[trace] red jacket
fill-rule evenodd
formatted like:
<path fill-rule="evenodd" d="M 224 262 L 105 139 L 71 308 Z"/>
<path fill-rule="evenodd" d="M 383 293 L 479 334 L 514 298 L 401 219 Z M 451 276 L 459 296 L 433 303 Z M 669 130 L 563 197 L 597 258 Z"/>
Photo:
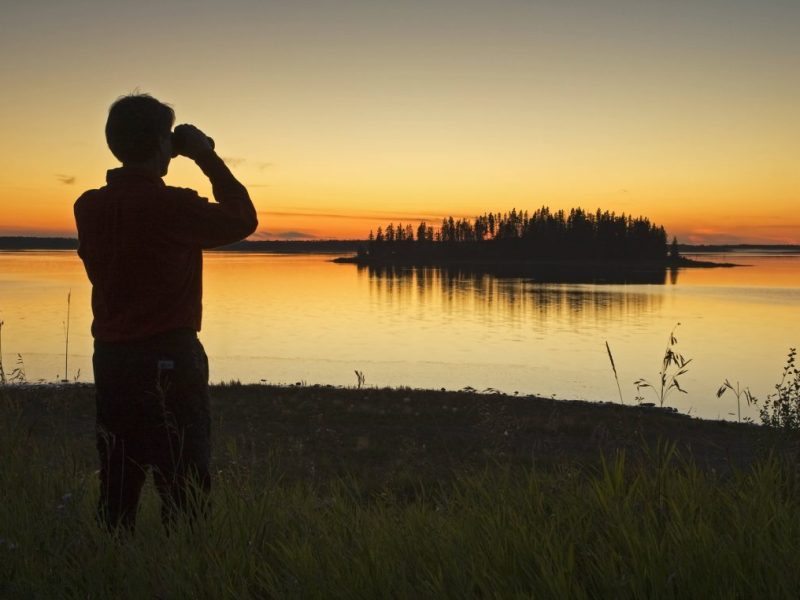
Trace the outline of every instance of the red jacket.
<path fill-rule="evenodd" d="M 202 311 L 202 250 L 236 242 L 253 233 L 258 225 L 255 209 L 244 186 L 238 182 L 224 163 L 215 153 L 210 152 L 196 159 L 197 164 L 210 179 L 216 204 L 211 202 L 189 189 L 166 186 L 161 178 L 137 168 L 124 167 L 108 171 L 106 187 L 87 191 L 75 202 L 74 209 L 79 239 L 79 253 L 92 285 L 93 335 L 97 340 L 111 342 L 140 340 L 159 333 L 182 328 L 200 330 Z"/>

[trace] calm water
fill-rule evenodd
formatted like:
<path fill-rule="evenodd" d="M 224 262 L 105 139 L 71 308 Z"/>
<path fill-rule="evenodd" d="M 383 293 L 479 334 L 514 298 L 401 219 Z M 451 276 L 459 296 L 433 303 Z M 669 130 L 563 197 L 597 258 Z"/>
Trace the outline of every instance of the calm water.
<path fill-rule="evenodd" d="M 743 268 L 682 270 L 675 281 L 660 285 L 539 284 L 521 279 L 500 279 L 486 275 L 454 275 L 434 269 L 406 270 L 379 274 L 356 266 L 331 264 L 329 256 L 291 256 L 208 253 L 205 259 L 204 327 L 201 336 L 211 360 L 211 381 L 238 379 L 244 382 L 356 384 L 355 369 L 364 372 L 367 385 L 459 389 L 467 386 L 563 398 L 619 401 L 605 346 L 607 340 L 614 354 L 626 402 L 634 402 L 636 378 L 656 379 L 669 333 L 677 323 L 678 350 L 693 361 L 681 382 L 688 395 L 673 393 L 666 403 L 698 416 L 729 418 L 736 405 L 731 396 L 718 401 L 714 392 L 725 378 L 743 383 L 763 398 L 778 380 L 788 349 L 800 344 L 800 255 L 733 255 L 711 257 L 752 265 Z M 2 359 L 7 374 L 21 353 L 28 380 L 52 381 L 64 375 L 64 329 L 68 291 L 72 292 L 68 378 L 91 381 L 90 288 L 80 261 L 73 252 L 0 253 L 0 320 L 6 322 L 2 330 Z"/>

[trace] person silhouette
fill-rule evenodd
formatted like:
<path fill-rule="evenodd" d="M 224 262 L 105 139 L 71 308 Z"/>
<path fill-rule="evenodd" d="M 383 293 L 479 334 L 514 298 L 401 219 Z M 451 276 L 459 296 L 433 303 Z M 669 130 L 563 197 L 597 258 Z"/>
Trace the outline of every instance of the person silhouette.
<path fill-rule="evenodd" d="M 210 485 L 210 427 L 207 356 L 196 334 L 201 329 L 203 250 L 239 241 L 253 233 L 258 225 L 256 211 L 245 187 L 236 179 L 214 149 L 213 141 L 194 125 L 180 125 L 171 131 L 176 117 L 172 108 L 145 93 L 120 97 L 110 106 L 105 131 L 108 147 L 123 166 L 107 171 L 106 186 L 84 192 L 73 205 L 79 240 L 78 252 L 92 286 L 92 334 L 94 338 L 93 364 L 96 392 L 96 435 L 100 466 L 99 518 L 110 529 L 133 529 L 141 491 L 150 469 L 162 501 L 162 519 L 168 526 L 181 511 L 192 517 L 207 506 Z M 181 155 L 193 160 L 211 182 L 215 203 L 201 197 L 193 190 L 168 186 L 163 181 L 172 158 Z"/>

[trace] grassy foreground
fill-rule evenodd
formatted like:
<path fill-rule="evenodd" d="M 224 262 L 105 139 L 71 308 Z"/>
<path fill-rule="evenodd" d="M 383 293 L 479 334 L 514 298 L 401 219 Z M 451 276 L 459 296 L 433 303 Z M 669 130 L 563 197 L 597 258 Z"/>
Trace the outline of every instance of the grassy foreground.
<path fill-rule="evenodd" d="M 181 527 L 168 537 L 161 528 L 152 484 L 147 487 L 136 536 L 117 541 L 95 526 L 96 479 L 92 387 L 32 388 L 0 387 L 0 597 L 5 598 L 439 598 L 797 598 L 800 594 L 800 478 L 793 459 L 792 445 L 755 426 L 710 422 L 629 407 L 462 393 L 310 387 L 227 386 L 214 388 L 215 470 L 212 517 L 199 529 Z"/>

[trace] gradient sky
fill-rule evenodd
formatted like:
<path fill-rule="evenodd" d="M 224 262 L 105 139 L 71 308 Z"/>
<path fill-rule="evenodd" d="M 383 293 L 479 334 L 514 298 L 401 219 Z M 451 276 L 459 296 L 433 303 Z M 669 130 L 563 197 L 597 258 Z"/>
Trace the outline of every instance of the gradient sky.
<path fill-rule="evenodd" d="M 0 29 L 0 234 L 75 235 L 71 204 L 84 189 L 103 186 L 106 169 L 117 166 L 102 133 L 109 104 L 137 88 L 173 105 L 179 122 L 193 122 L 215 138 L 219 152 L 248 187 L 261 216 L 260 237 L 362 237 L 380 224 L 537 207 L 604 209 L 646 215 L 686 242 L 800 242 L 800 4 L 797 0 L 725 1 L 415 1 L 197 1 L 32 0 L 3 7 Z M 196 166 L 182 157 L 173 162 L 165 182 L 211 192 Z"/>

